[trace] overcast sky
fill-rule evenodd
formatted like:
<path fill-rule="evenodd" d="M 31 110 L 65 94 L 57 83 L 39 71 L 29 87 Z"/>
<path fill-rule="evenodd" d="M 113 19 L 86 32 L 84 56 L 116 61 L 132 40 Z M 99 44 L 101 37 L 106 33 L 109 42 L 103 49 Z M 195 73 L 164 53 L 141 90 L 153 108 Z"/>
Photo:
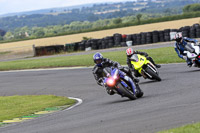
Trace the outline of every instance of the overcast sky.
<path fill-rule="evenodd" d="M 49 8 L 60 7 L 71 6 L 85 4 L 92 3 L 109 2 L 116 2 L 123 1 L 121 2 L 128 1 L 135 1 L 133 0 L 0 0 L 0 14 L 14 13 L 17 12 L 29 11 L 41 9 L 45 9 Z"/>

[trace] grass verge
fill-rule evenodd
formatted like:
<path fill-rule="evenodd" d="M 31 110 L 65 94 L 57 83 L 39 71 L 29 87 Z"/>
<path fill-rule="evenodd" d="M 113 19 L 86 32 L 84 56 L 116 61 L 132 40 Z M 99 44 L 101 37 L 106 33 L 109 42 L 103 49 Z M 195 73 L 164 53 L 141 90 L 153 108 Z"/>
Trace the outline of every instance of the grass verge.
<path fill-rule="evenodd" d="M 1 71 L 6 70 L 12 70 L 29 69 L 42 68 L 61 67 L 81 66 L 93 66 L 94 64 L 92 57 L 93 57 L 93 54 L 89 54 L 87 55 L 65 56 L 66 57 L 57 57 L 38 59 L 21 60 L 4 62 L 0 62 L 0 69 Z M 139 50 L 142 51 L 147 52 L 155 61 L 156 63 L 163 64 L 180 62 L 184 62 L 184 60 L 181 60 L 177 55 L 173 47 L 166 47 L 164 48 L 151 49 L 143 50 Z M 115 61 L 118 61 L 120 64 L 125 65 L 126 63 L 126 56 L 125 51 L 116 51 L 114 52 L 107 52 L 103 53 L 103 56 L 107 58 L 109 58 Z"/>
<path fill-rule="evenodd" d="M 194 123 L 196 124 L 192 124 L 186 125 L 181 127 L 168 130 L 164 131 L 157 132 L 160 133 L 200 133 L 200 123 Z"/>
<path fill-rule="evenodd" d="M 25 115 L 29 115 L 35 113 L 35 112 L 44 110 L 45 108 L 59 106 L 67 105 L 71 105 L 75 103 L 77 101 L 70 99 L 69 99 L 66 97 L 62 97 L 51 95 L 31 95 L 19 96 L 15 95 L 17 96 L 1 96 L 0 99 L 0 122 L 4 121 L 2 120 L 7 120 L 15 118 L 24 116 Z"/>

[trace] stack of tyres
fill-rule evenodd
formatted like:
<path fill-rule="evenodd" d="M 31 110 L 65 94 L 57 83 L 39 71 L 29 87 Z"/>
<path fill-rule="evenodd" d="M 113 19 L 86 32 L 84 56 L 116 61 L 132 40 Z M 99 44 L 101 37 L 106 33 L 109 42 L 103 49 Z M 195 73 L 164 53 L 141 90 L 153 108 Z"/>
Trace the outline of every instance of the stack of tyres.
<path fill-rule="evenodd" d="M 141 34 L 136 34 L 136 45 L 140 45 L 141 43 Z"/>
<path fill-rule="evenodd" d="M 122 36 L 122 42 L 126 42 L 126 38 L 127 36 L 128 35 L 124 34 Z"/>
<path fill-rule="evenodd" d="M 122 41 L 122 35 L 118 33 L 117 33 L 113 35 L 114 39 L 114 45 L 116 46 L 120 46 L 120 45 Z"/>
<path fill-rule="evenodd" d="M 132 34 L 131 37 L 132 35 L 132 45 L 136 45 L 136 42 L 137 38 L 136 34 Z"/>
<path fill-rule="evenodd" d="M 159 32 L 157 31 L 153 31 L 153 38 L 152 36 L 153 40 L 153 43 L 155 43 L 159 42 Z"/>
<path fill-rule="evenodd" d="M 108 44 L 107 43 L 108 47 L 109 48 L 115 47 L 114 46 L 114 37 L 112 36 L 107 36 L 106 39 L 108 41 L 106 41 Z"/>
<path fill-rule="evenodd" d="M 73 52 L 74 50 L 74 45 L 75 47 L 74 43 L 70 43 L 72 44 L 65 44 L 65 51 L 68 52 Z"/>
<path fill-rule="evenodd" d="M 74 50 L 72 51 L 78 51 L 79 49 L 79 42 L 75 42 L 77 43 L 74 43 Z"/>
<path fill-rule="evenodd" d="M 143 32 L 141 34 L 141 44 L 146 44 L 146 39 L 147 33 Z"/>
<path fill-rule="evenodd" d="M 199 24 L 195 24 L 194 26 L 196 30 L 196 38 L 200 38 L 200 25 Z"/>
<path fill-rule="evenodd" d="M 127 35 L 126 37 L 126 41 L 132 41 L 132 35 Z"/>
<path fill-rule="evenodd" d="M 189 37 L 190 27 L 191 26 L 186 26 L 182 28 L 182 33 L 183 37 Z"/>
<path fill-rule="evenodd" d="M 97 50 L 98 48 L 98 42 L 97 44 L 98 40 L 99 39 L 91 39 L 90 43 L 91 41 L 91 46 L 93 50 Z"/>
<path fill-rule="evenodd" d="M 152 43 L 152 32 L 147 32 L 146 38 L 146 42 L 147 44 Z"/>
<path fill-rule="evenodd" d="M 109 42 L 109 41 L 107 37 L 105 37 L 104 40 L 105 44 L 105 48 L 109 48 L 109 44 L 108 46 Z"/>
<path fill-rule="evenodd" d="M 99 39 L 97 43 L 98 44 L 98 48 L 100 49 L 104 49 L 102 47 L 102 39 Z"/>
<path fill-rule="evenodd" d="M 165 29 L 164 32 L 164 40 L 166 41 L 170 41 L 170 29 Z"/>
<path fill-rule="evenodd" d="M 196 30 L 194 26 L 191 26 L 190 28 L 189 37 L 192 38 L 196 38 Z"/>
<path fill-rule="evenodd" d="M 160 42 L 164 42 L 164 31 L 158 31 L 159 37 Z"/>
<path fill-rule="evenodd" d="M 80 51 L 84 51 L 85 50 L 85 46 L 86 40 L 84 40 L 80 42 L 79 45 L 79 49 Z"/>
<path fill-rule="evenodd" d="M 106 47 L 106 42 L 104 37 L 101 42 L 102 48 L 103 49 L 107 48 Z"/>
<path fill-rule="evenodd" d="M 87 40 L 85 44 L 85 51 L 87 51 L 91 50 L 92 44 L 91 45 L 91 40 Z"/>

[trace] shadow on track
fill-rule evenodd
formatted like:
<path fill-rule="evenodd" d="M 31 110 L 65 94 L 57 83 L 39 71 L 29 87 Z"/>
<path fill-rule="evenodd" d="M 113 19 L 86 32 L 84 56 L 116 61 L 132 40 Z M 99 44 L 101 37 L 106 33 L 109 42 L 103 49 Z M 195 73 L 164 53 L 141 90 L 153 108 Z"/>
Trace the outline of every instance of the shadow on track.
<path fill-rule="evenodd" d="M 139 85 L 142 84 L 149 84 L 158 82 L 159 84 L 159 81 L 149 80 L 150 81 L 146 81 L 139 83 Z M 161 80 L 160 82 L 162 82 Z"/>
<path fill-rule="evenodd" d="M 176 72 L 177 73 L 187 73 L 200 72 L 200 68 L 195 68 L 197 69 L 194 68 L 191 70 L 192 69 L 188 69 L 184 71 L 184 70 Z"/>

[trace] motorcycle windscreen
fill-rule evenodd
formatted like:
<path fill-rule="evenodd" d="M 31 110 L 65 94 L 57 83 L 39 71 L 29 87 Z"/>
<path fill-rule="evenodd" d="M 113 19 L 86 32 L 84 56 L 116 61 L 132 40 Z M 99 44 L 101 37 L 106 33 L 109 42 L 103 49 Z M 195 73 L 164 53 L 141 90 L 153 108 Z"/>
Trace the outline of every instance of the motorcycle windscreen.
<path fill-rule="evenodd" d="M 146 57 L 143 56 L 138 54 L 135 54 L 131 56 L 130 61 L 131 59 L 131 64 L 133 65 L 136 70 L 137 70 L 141 69 L 144 64 L 146 60 Z"/>
<path fill-rule="evenodd" d="M 114 68 L 111 73 L 111 76 L 114 77 L 112 78 L 116 80 L 118 78 L 119 70 L 115 68 Z"/>

